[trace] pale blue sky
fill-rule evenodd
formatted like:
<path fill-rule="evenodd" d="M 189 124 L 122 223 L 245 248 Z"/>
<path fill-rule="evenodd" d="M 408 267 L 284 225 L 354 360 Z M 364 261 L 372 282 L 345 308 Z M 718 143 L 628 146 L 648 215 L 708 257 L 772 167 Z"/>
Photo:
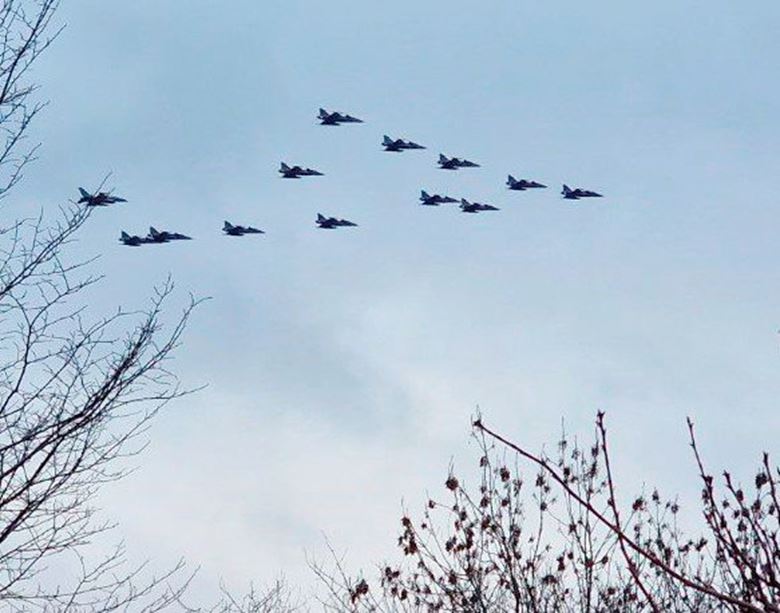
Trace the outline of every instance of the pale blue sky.
<path fill-rule="evenodd" d="M 64 3 L 61 15 L 69 26 L 35 71 L 51 104 L 34 129 L 45 148 L 16 197 L 27 206 L 52 206 L 113 171 L 111 183 L 130 203 L 97 212 L 77 250 L 99 254 L 107 279 L 95 294 L 95 307 L 136 306 L 170 272 L 181 290 L 212 298 L 195 317 L 175 368 L 187 384 L 209 383 L 208 390 L 169 409 L 155 425 L 152 447 L 131 479 L 107 492 L 104 507 L 120 521 L 130 550 L 162 562 L 182 556 L 203 567 L 197 593 L 207 594 L 221 576 L 235 587 L 282 572 L 306 581 L 303 550 L 320 551 L 323 531 L 361 567 L 392 553 L 401 498 L 414 510 L 427 490 L 437 490 L 451 458 L 461 467 L 475 459 L 468 445 L 468 417 L 479 403 L 488 421 L 531 447 L 554 441 L 563 417 L 569 430 L 586 436 L 596 409 L 607 410 L 625 490 L 638 489 L 646 481 L 671 492 L 696 493 L 684 436 L 684 415 L 696 417 L 708 457 L 747 470 L 762 449 L 778 451 L 780 249 L 777 243 L 778 75 L 780 6 L 773 2 L 616 2 L 393 2 L 83 0 Z M 421 188 L 498 204 L 501 212 L 474 216 L 415 204 Z M 115 242 L 121 229 L 143 234 L 150 224 L 191 234 L 193 243 L 126 250 Z M 365 125 L 325 129 L 313 120 L 320 105 L 363 116 Z M 275 172 L 281 159 L 322 169 L 327 176 L 311 181 L 281 181 Z M 430 150 L 392 156 L 378 147 L 383 133 L 423 142 Z M 605 192 L 605 200 L 571 204 L 557 195 L 561 181 Z M 438 151 L 477 160 L 483 168 L 451 174 L 435 170 Z M 222 219 L 262 226 L 268 235 L 235 240 L 220 236 Z M 312 222 L 318 211 L 354 219 L 359 229 L 317 232 Z M 508 193 L 502 184 L 508 172 L 550 184 L 538 193 Z"/>

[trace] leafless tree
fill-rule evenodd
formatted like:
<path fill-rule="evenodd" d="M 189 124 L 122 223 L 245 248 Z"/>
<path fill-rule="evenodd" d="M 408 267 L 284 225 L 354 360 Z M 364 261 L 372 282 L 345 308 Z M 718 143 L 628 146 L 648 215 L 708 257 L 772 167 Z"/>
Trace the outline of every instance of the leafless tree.
<path fill-rule="evenodd" d="M 240 597 L 234 595 L 224 587 L 222 587 L 223 598 L 219 604 L 207 612 L 210 613 L 295 613 L 307 610 L 303 604 L 284 579 L 279 579 L 267 589 L 258 589 L 252 586 L 248 593 Z"/>
<path fill-rule="evenodd" d="M 700 535 L 687 538 L 678 524 L 680 505 L 676 499 L 663 499 L 657 490 L 628 499 L 625 510 L 620 505 L 609 452 L 604 414 L 597 415 L 594 443 L 584 446 L 563 435 L 553 457 L 533 453 L 498 434 L 477 419 L 473 431 L 481 449 L 478 486 L 468 488 L 452 471 L 445 481 L 445 500 L 429 500 L 420 520 L 403 515 L 398 543 L 403 555 L 399 563 L 382 565 L 375 580 L 361 575 L 352 578 L 335 555 L 330 565 L 312 565 L 324 588 L 324 604 L 329 610 L 359 612 L 438 611 L 497 612 L 501 611 L 568 612 L 648 611 L 705 612 L 780 611 L 780 550 L 778 546 L 778 471 L 765 453 L 750 492 L 738 484 L 729 472 L 723 473 L 723 492 L 717 492 L 714 478 L 705 470 L 691 422 L 688 430 L 702 489 L 703 522 Z M 520 461 L 529 461 L 538 472 L 529 480 L 523 478 Z"/>
<path fill-rule="evenodd" d="M 169 280 L 156 290 L 147 309 L 140 311 L 117 310 L 105 317 L 88 306 L 93 287 L 100 277 L 92 273 L 94 261 L 71 261 L 69 248 L 91 216 L 90 208 L 66 204 L 55 216 L 19 220 L 0 227 L 0 608 L 9 611 L 157 611 L 177 604 L 190 576 L 181 573 L 182 564 L 156 577 L 143 566 L 128 566 L 122 546 L 97 560 L 88 548 L 96 536 L 112 526 L 97 521 L 92 501 L 102 485 L 122 477 L 128 464 L 121 460 L 141 451 L 144 433 L 157 409 L 184 392 L 165 365 L 179 342 L 195 303 L 191 300 L 178 317 L 166 317 L 163 309 L 174 287 Z M 36 86 L 29 81 L 29 69 L 60 31 L 52 25 L 58 0 L 1 0 L 0 11 L 0 197 L 17 184 L 36 147 L 23 146 L 31 121 L 44 105 L 35 99 Z M 66 575 L 54 579 L 51 567 L 70 569 Z"/>
<path fill-rule="evenodd" d="M 47 49 L 62 28 L 52 28 L 52 22 L 60 0 L 3 0 L 0 4 L 0 131 L 0 199 L 21 179 L 24 167 L 34 156 L 37 146 L 24 147 L 23 142 L 33 119 L 46 104 L 35 98 L 36 85 L 28 80 L 30 68 L 43 51 Z"/>
<path fill-rule="evenodd" d="M 173 288 L 169 282 L 157 291 L 147 312 L 132 313 L 119 310 L 108 317 L 94 318 L 84 303 L 88 291 L 98 279 L 87 274 L 85 264 L 69 265 L 63 261 L 63 249 L 91 215 L 81 208 L 66 209 L 63 223 L 51 226 L 40 220 L 17 223 L 5 239 L 0 270 L 0 601 L 27 611 L 31 603 L 53 610 L 90 606 L 105 611 L 150 596 L 154 602 L 163 596 L 136 585 L 139 568 L 120 575 L 121 550 L 91 566 L 81 553 L 96 535 L 110 526 L 96 523 L 90 501 L 103 484 L 124 476 L 116 461 L 140 451 L 134 443 L 158 408 L 183 392 L 164 364 L 180 339 L 194 304 L 190 303 L 164 336 L 161 308 Z M 47 590 L 37 581 L 40 573 L 54 556 L 75 558 L 84 571 L 76 584 Z M 172 600 L 173 592 L 162 600 Z"/>

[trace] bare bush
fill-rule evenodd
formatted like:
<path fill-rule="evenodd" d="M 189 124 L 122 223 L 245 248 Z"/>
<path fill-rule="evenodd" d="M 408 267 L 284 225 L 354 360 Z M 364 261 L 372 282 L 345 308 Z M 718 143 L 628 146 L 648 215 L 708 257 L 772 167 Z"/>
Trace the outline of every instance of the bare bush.
<path fill-rule="evenodd" d="M 304 605 L 294 593 L 285 580 L 279 579 L 270 587 L 264 590 L 251 587 L 248 593 L 240 597 L 236 596 L 223 587 L 222 591 L 223 597 L 220 603 L 208 612 L 211 613 L 294 613 L 305 610 Z"/>
<path fill-rule="evenodd" d="M 593 443 L 584 446 L 563 435 L 553 456 L 534 454 L 499 435 L 478 419 L 473 428 L 481 450 L 478 486 L 467 487 L 452 471 L 444 483 L 445 498 L 429 501 L 419 520 L 403 516 L 398 544 L 403 555 L 400 563 L 383 565 L 375 579 L 349 577 L 338 560 L 328 566 L 313 565 L 325 587 L 325 605 L 336 611 L 472 611 L 476 612 L 523 611 L 547 612 L 670 611 L 688 612 L 727 611 L 778 611 L 780 603 L 777 487 L 780 474 L 765 453 L 749 493 L 727 472 L 723 473 L 723 492 L 716 491 L 714 478 L 705 471 L 691 422 L 689 426 L 690 440 L 702 485 L 702 535 L 686 536 L 678 524 L 680 505 L 676 499 L 664 499 L 657 490 L 634 497 L 624 510 L 618 502 L 603 413 L 598 415 Z M 538 471 L 526 479 L 518 464 L 525 459 Z"/>

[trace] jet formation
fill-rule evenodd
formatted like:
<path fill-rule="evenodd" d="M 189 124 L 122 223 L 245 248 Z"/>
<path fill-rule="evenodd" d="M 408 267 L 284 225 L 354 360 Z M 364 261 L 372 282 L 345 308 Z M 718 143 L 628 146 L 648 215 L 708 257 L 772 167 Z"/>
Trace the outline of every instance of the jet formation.
<path fill-rule="evenodd" d="M 421 189 L 419 200 L 421 206 L 439 206 L 443 204 L 458 204 L 461 212 L 474 214 L 489 211 L 499 211 L 499 207 L 489 204 L 428 192 Z M 147 244 L 158 244 L 180 241 L 192 240 L 191 236 L 167 230 L 159 231 L 151 226 L 146 236 L 132 235 L 122 230 L 119 240 L 125 246 L 136 247 Z M 101 190 L 91 193 L 79 186 L 79 198 L 76 203 L 92 207 L 103 207 L 118 203 L 128 202 L 125 198 Z M 317 117 L 320 125 L 335 126 L 351 123 L 364 123 L 362 119 L 349 114 L 320 108 Z M 323 172 L 310 168 L 281 162 L 279 173 L 283 179 L 300 179 L 304 177 L 324 176 Z M 401 152 L 409 150 L 423 150 L 427 148 L 415 141 L 389 137 L 386 133 L 381 141 L 385 152 Z M 439 153 L 438 162 L 439 168 L 445 170 L 458 170 L 464 168 L 479 168 L 480 164 L 464 158 L 448 157 Z M 536 189 L 546 189 L 547 185 L 531 179 L 517 179 L 510 173 L 505 184 L 507 189 L 513 191 L 524 191 Z M 578 187 L 574 189 L 563 183 L 561 194 L 564 200 L 575 200 L 604 197 L 602 193 Z M 314 224 L 321 229 L 334 229 L 342 227 L 357 227 L 356 223 L 343 218 L 331 217 L 318 213 Z M 221 230 L 225 236 L 241 237 L 250 234 L 264 234 L 264 230 L 251 226 L 235 225 L 225 220 Z"/>
<path fill-rule="evenodd" d="M 122 230 L 119 241 L 126 246 L 136 247 L 146 244 L 159 244 L 183 240 L 192 240 L 192 237 L 177 232 L 163 231 L 159 231 L 153 227 L 149 227 L 149 233 L 144 237 L 136 235 L 131 235 Z M 224 235 L 233 236 L 243 236 L 247 234 L 265 234 L 263 230 L 250 226 L 234 225 L 225 220 L 222 228 Z"/>
<path fill-rule="evenodd" d="M 180 240 L 191 240 L 191 237 L 185 235 L 177 232 L 159 231 L 154 227 L 150 227 L 147 236 L 143 237 L 136 235 L 130 235 L 126 232 L 122 230 L 119 241 L 124 245 L 136 247 L 146 244 L 160 244 Z"/>

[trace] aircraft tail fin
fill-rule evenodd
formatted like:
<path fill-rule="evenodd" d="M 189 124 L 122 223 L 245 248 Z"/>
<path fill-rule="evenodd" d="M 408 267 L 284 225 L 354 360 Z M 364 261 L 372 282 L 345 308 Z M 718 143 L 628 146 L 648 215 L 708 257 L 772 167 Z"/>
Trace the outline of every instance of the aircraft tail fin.
<path fill-rule="evenodd" d="M 448 161 L 447 157 L 440 153 L 439 156 L 439 163 L 443 163 L 442 164 L 449 162 Z"/>
<path fill-rule="evenodd" d="M 514 184 L 517 182 L 515 178 L 510 174 L 507 179 L 508 183 L 510 184 Z"/>
<path fill-rule="evenodd" d="M 395 142 L 387 135 L 384 135 L 383 138 L 383 144 L 386 145 L 391 145 Z"/>
<path fill-rule="evenodd" d="M 286 172 L 290 170 L 290 168 L 285 162 L 281 162 L 281 170 Z"/>
<path fill-rule="evenodd" d="M 88 198 L 91 196 L 90 195 L 84 188 L 80 187 L 77 189 L 79 189 L 80 195 L 84 198 Z"/>
<path fill-rule="evenodd" d="M 124 240 L 128 240 L 130 239 L 130 235 L 125 231 L 122 231 L 121 234 L 121 239 Z"/>
<path fill-rule="evenodd" d="M 428 193 L 424 190 L 421 190 L 421 198 L 426 199 L 427 199 L 430 197 Z"/>

